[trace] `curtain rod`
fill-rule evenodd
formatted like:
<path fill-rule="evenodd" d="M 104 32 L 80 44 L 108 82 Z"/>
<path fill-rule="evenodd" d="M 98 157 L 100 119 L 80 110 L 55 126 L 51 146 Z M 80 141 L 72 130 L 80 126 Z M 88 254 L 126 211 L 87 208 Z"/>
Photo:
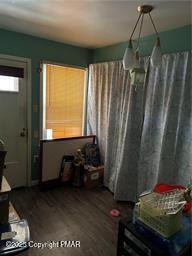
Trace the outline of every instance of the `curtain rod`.
<path fill-rule="evenodd" d="M 161 55 L 175 54 L 182 53 L 192 53 L 192 50 L 188 49 L 190 50 L 181 51 L 171 52 L 165 52 Z M 107 61 L 107 60 L 99 62 L 91 63 L 90 63 L 87 65 L 101 64 L 112 62 L 115 62 L 122 61 L 122 59 L 117 59 L 119 60 L 111 60 Z M 142 56 L 142 58 L 146 57 L 150 57 L 150 55 L 146 55 Z"/>

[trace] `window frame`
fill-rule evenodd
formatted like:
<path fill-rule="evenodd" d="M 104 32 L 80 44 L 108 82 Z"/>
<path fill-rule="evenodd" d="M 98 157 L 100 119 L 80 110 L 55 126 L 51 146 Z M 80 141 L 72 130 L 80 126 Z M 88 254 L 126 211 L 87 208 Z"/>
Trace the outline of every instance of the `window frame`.
<path fill-rule="evenodd" d="M 40 140 L 44 140 L 45 139 L 44 134 L 44 130 L 46 126 L 46 115 L 45 117 L 46 109 L 46 65 L 53 65 L 60 66 L 68 68 L 80 69 L 85 71 L 84 90 L 83 109 L 82 128 L 82 132 L 81 136 L 84 136 L 86 131 L 85 126 L 87 107 L 87 100 L 88 80 L 88 67 L 77 66 L 64 64 L 62 63 L 54 62 L 46 60 L 42 60 L 40 64 L 40 109 Z"/>

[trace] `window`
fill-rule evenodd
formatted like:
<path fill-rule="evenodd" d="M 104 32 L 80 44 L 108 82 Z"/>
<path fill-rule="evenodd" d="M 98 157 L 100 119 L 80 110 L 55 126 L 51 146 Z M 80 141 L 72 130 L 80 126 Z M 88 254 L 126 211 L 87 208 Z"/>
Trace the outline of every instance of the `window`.
<path fill-rule="evenodd" d="M 0 91 L 13 92 L 18 92 L 19 90 L 19 78 L 15 77 L 8 76 L 4 76 L 0 75 Z"/>
<path fill-rule="evenodd" d="M 45 125 L 44 123 L 46 134 L 51 133 L 53 138 L 60 138 L 78 136 L 82 135 L 84 100 L 85 72 L 86 73 L 83 69 L 72 68 L 55 65 L 46 64 L 44 69 L 46 74 L 44 76 L 46 83 L 44 91 L 46 95 L 45 98 L 45 104 L 44 108 L 45 114 Z"/>

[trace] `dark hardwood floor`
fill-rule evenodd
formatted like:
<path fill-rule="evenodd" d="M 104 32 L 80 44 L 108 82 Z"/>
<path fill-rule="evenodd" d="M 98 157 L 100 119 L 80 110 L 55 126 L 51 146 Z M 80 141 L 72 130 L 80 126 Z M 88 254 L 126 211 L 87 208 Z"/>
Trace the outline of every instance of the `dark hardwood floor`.
<path fill-rule="evenodd" d="M 83 189 L 65 187 L 61 187 L 41 192 L 36 186 L 32 188 L 25 188 L 13 190 L 11 193 L 11 200 L 18 212 L 21 218 L 27 219 L 30 228 L 31 236 L 31 240 L 37 242 L 73 240 L 80 241 L 80 248 L 64 248 L 40 249 L 32 248 L 21 255 L 34 256 L 49 256 L 53 255 L 58 256 L 64 255 L 71 256 L 116 256 L 116 249 L 118 225 L 119 218 L 110 217 L 110 209 L 115 208 L 121 210 L 121 217 L 132 215 L 132 205 L 126 202 L 115 202 L 111 193 L 106 188 L 98 188 L 90 191 Z"/>

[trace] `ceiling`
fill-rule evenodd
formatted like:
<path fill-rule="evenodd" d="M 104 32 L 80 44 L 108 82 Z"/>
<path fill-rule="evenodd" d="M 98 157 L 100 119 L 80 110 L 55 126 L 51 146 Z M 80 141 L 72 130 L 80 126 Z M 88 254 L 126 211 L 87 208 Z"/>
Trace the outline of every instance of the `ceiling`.
<path fill-rule="evenodd" d="M 186 25 L 191 23 L 191 5 L 190 1 L 140 1 L 118 0 L 0 0 L 0 28 L 16 31 L 44 38 L 90 48 L 94 48 L 101 47 L 127 41 L 138 17 L 137 6 L 140 4 L 150 4 L 155 7 L 151 14 L 154 19 L 157 28 L 159 32 L 172 29 Z M 142 36 L 152 34 L 153 28 L 147 16 L 145 18 L 142 32 Z"/>

